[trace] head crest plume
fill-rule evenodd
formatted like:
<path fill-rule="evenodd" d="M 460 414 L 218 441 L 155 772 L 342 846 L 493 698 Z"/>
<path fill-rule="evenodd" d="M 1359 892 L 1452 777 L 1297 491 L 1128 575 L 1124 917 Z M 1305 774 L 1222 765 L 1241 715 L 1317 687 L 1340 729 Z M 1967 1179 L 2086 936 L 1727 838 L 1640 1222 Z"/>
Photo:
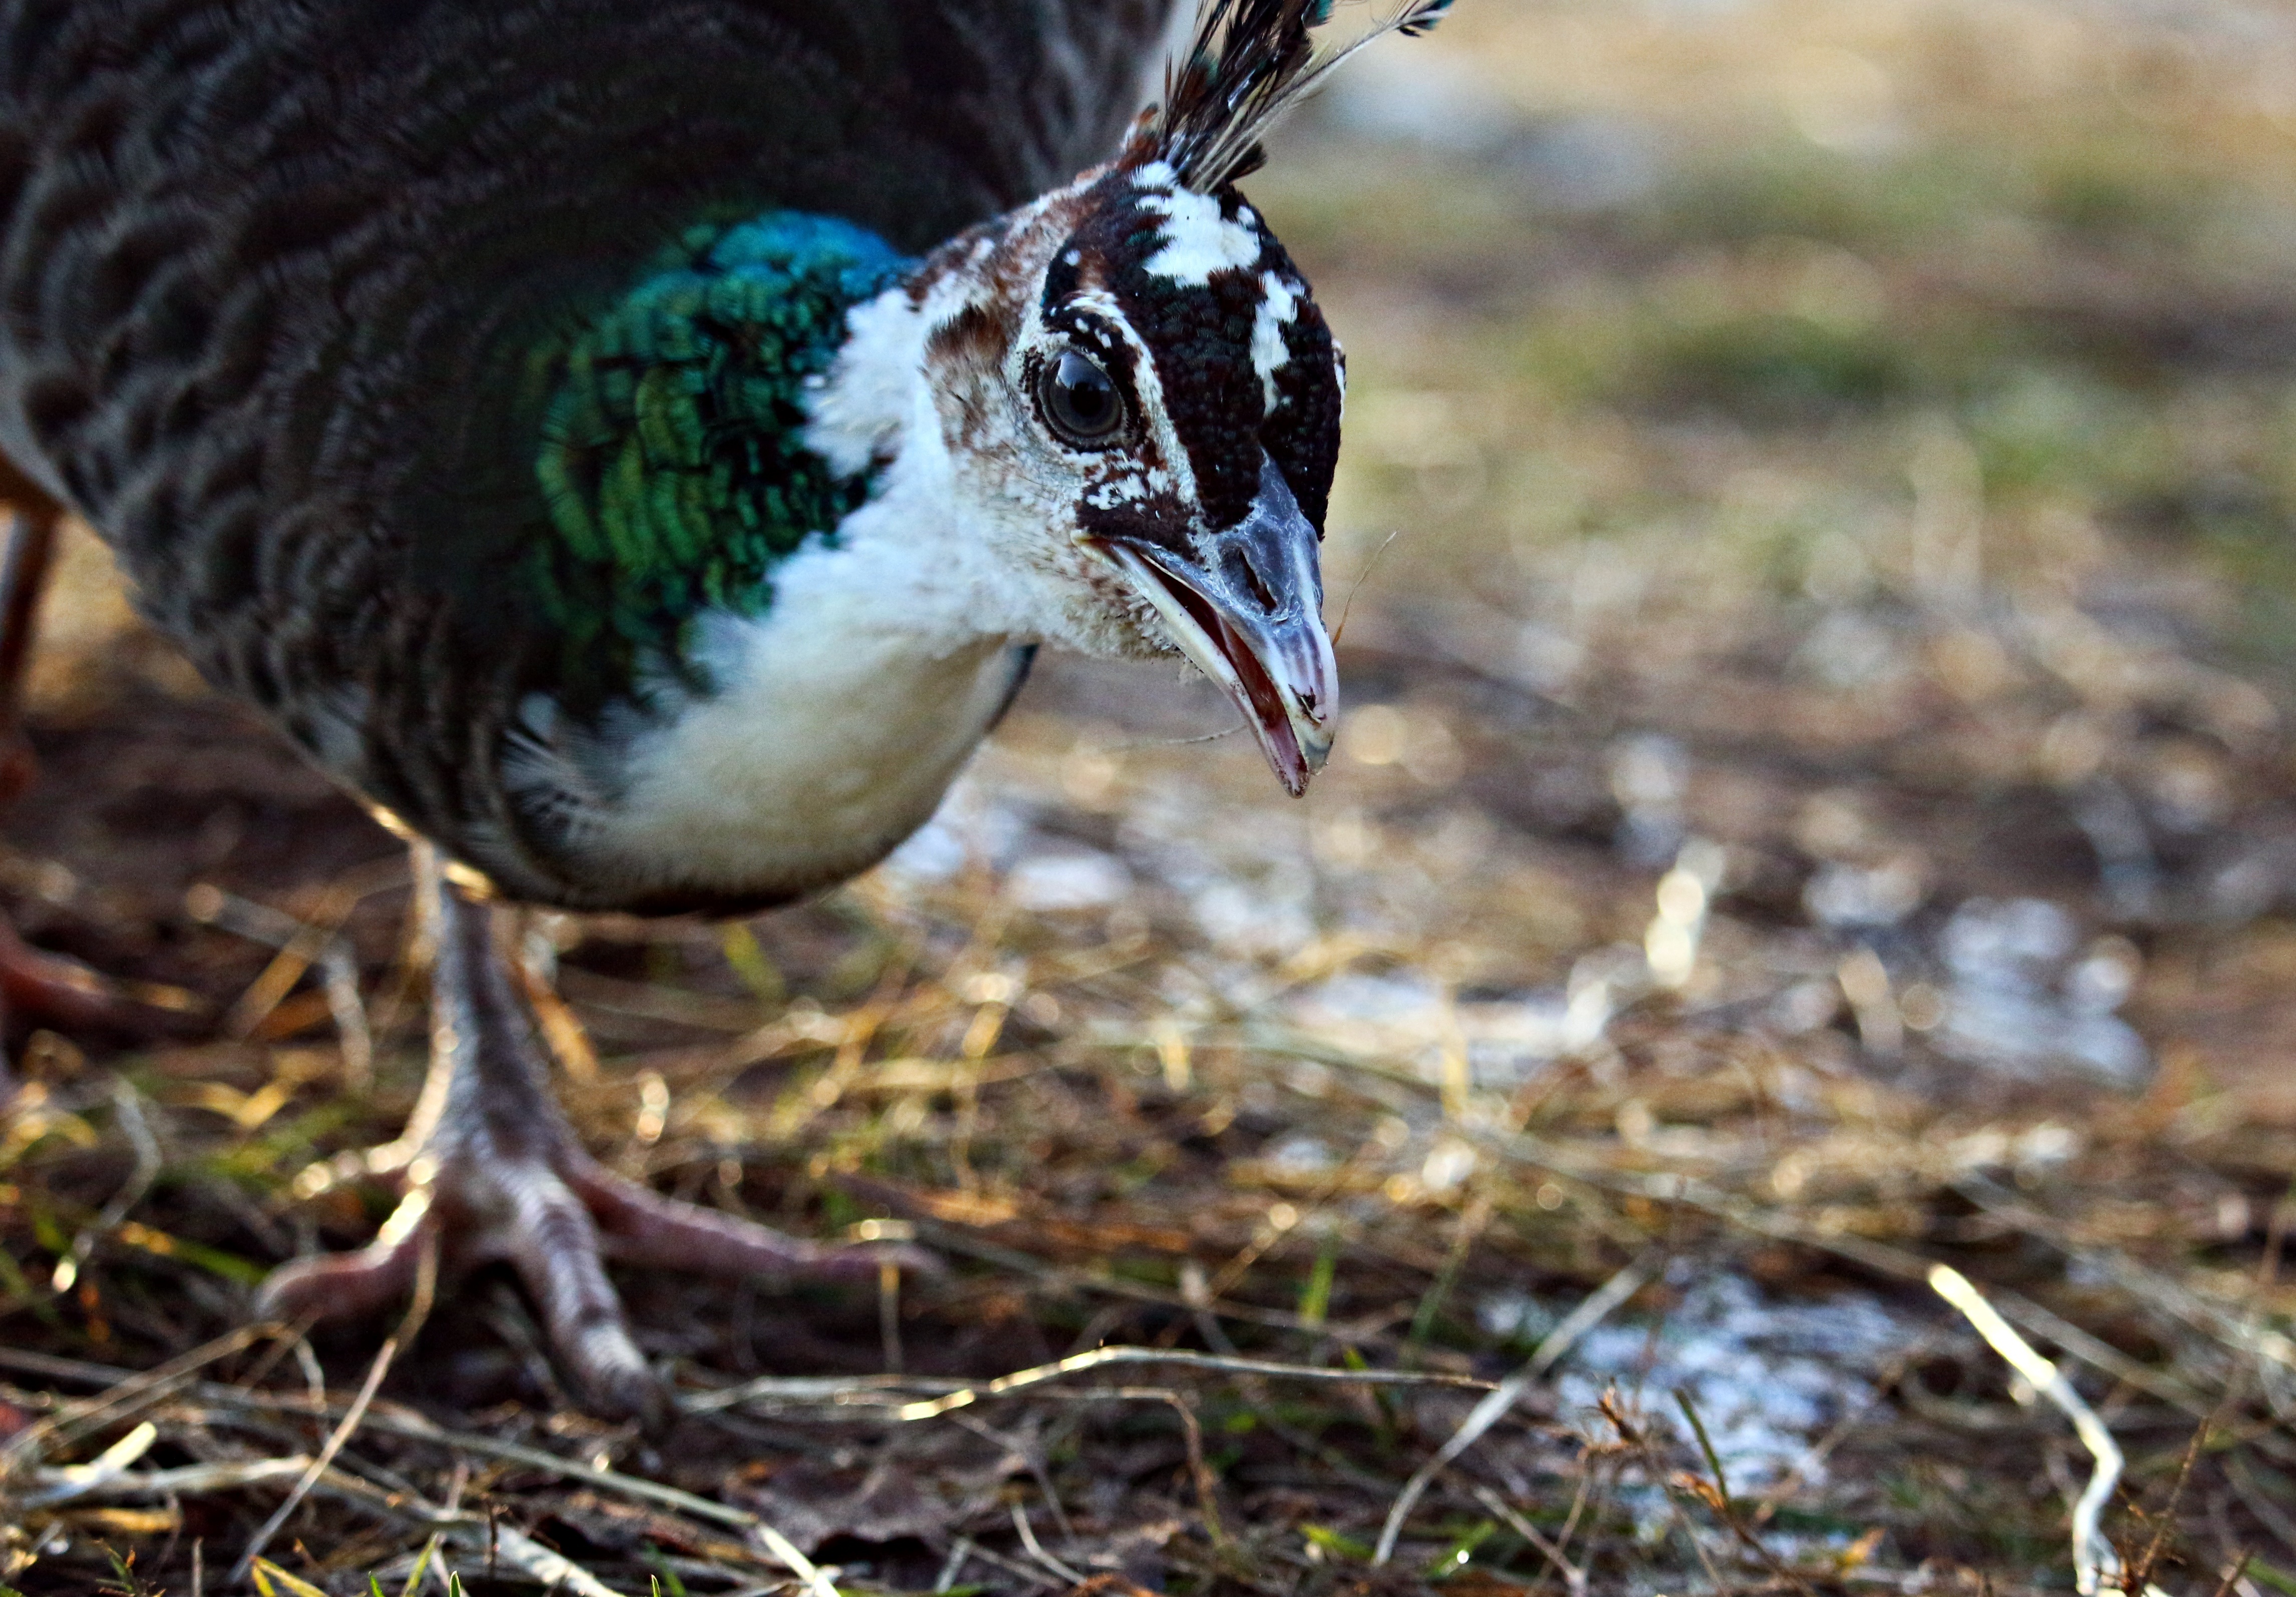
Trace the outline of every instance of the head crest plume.
<path fill-rule="evenodd" d="M 1335 0 L 1205 0 L 1185 55 L 1167 70 L 1161 106 L 1150 111 L 1130 155 L 1138 160 L 1160 160 L 1171 166 L 1182 187 L 1207 193 L 1256 169 L 1264 159 L 1259 142 L 1275 122 L 1314 90 L 1347 56 L 1390 31 L 1414 37 L 1433 29 L 1453 0 L 1400 0 L 1399 9 L 1342 49 L 1317 51 L 1310 31 L 1330 19 Z"/>

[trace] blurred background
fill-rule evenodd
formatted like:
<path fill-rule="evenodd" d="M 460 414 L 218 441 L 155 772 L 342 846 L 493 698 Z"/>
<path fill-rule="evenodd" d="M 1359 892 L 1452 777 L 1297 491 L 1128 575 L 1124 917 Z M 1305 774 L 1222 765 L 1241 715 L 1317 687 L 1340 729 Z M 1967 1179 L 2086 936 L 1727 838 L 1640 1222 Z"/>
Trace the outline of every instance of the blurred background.
<path fill-rule="evenodd" d="M 1456 1431 L 1474 1395 L 1173 1379 L 1211 1437 L 1208 1458 L 1157 1403 L 998 1408 L 1008 1458 L 806 1413 L 663 1457 L 621 1432 L 548 1421 L 627 1468 L 758 1509 L 863 1585 L 925 1585 L 960 1536 L 1000 1591 L 1100 1568 L 1159 1589 L 1309 1591 L 1539 1584 L 1586 1590 L 2065 1589 L 2075 1578 L 2067 1521 L 2093 1457 L 1923 1278 L 1952 1262 L 2062 1364 L 2128 1453 L 2105 1532 L 2169 1591 L 2296 1592 L 2296 1288 L 2281 1279 L 2296 1113 L 2296 9 L 2207 0 L 1465 0 L 1433 37 L 1367 51 L 1287 130 L 1248 190 L 1310 277 L 1350 362 L 1347 432 L 1324 563 L 1349 708 L 1333 763 L 1303 802 L 1285 800 L 1214 692 L 1178 671 L 1050 659 L 938 820 L 873 876 L 819 905 L 737 927 L 536 918 L 529 940 L 594 1038 L 565 1089 L 594 1146 L 675 1187 L 818 1232 L 871 1219 L 913 1227 L 959 1268 L 888 1310 L 660 1279 L 636 1299 L 651 1346 L 694 1388 L 775 1372 L 991 1374 L 1111 1340 L 1496 1378 L 1567 1325 L 1532 1393 L 1389 1527 L 1403 1480 Z M 248 1282 L 297 1248 L 360 1241 L 384 1198 L 296 1178 L 317 1159 L 392 1134 L 421 1072 L 394 846 L 131 623 L 97 545 L 80 539 L 38 671 L 43 782 L 9 823 L 0 881 L 33 939 L 152 984 L 193 1017 L 180 1043 L 15 1038 L 38 1098 L 0 1142 L 1 1339 L 41 1352 L 0 1397 L 36 1411 L 45 1370 L 144 1367 L 237 1323 Z M 454 1404 L 489 1435 L 542 1435 L 554 1390 L 515 1292 L 488 1278 L 437 1320 L 386 1392 Z M 148 1569 L 273 1499 L 119 1520 L 34 1519 L 0 1550 L 31 1593 L 142 1536 Z M 476 1486 L 611 1573 L 669 1546 L 695 1591 L 734 1589 L 674 1538 L 499 1470 Z M 312 1579 L 408 1569 L 413 1530 L 304 1527 Z M 316 1343 L 331 1380 L 354 1385 L 380 1330 Z M 895 1508 L 866 1469 L 891 1458 L 939 1495 Z M 1069 1538 L 1048 1566 L 1011 1518 L 1043 1509 Z M 830 1436 L 843 1452 L 794 1469 L 760 1461 Z M 430 1482 L 447 1462 L 417 1449 L 390 1466 Z M 1607 1317 L 1565 1321 L 1608 1282 Z"/>

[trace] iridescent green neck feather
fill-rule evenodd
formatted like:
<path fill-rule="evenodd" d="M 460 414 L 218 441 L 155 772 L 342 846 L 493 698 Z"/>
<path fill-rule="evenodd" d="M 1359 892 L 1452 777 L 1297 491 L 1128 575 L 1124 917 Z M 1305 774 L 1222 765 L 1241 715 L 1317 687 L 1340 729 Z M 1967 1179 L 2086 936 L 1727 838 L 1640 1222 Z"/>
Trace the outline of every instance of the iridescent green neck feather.
<path fill-rule="evenodd" d="M 909 264 L 875 235 L 833 218 L 783 211 L 734 226 L 697 228 L 680 242 L 676 255 L 574 339 L 540 352 L 532 374 L 547 397 L 534 468 L 554 535 L 537 542 L 527 567 L 538 608 L 561 635 L 562 692 L 572 708 L 594 708 L 660 664 L 702 686 L 686 648 L 695 620 L 713 609 L 757 615 L 771 605 L 771 569 L 816 534 L 828 536 L 872 491 L 868 475 L 840 477 L 803 443 L 808 386 L 826 375 L 847 334 L 847 312 L 890 286 Z"/>

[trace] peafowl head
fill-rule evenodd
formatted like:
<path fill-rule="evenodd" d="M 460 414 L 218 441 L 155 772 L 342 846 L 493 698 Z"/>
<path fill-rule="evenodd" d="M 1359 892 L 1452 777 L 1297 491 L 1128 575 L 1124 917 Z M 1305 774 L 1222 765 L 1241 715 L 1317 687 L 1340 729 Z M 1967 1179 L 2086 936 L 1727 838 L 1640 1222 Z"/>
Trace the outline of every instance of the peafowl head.
<path fill-rule="evenodd" d="M 1348 52 L 1316 53 L 1308 37 L 1330 0 L 1213 0 L 1186 53 L 1115 161 L 942 248 L 908 285 L 924 370 L 959 514 L 1003 572 L 1020 572 L 1021 630 L 1102 655 L 1184 654 L 1233 700 L 1285 788 L 1299 794 L 1329 754 L 1338 705 L 1336 667 L 1324 622 L 1319 549 L 1341 433 L 1345 363 L 1302 274 L 1235 184 L 1259 164 L 1265 129 Z M 1409 6 L 1374 32 L 1427 28 L 1448 0 Z"/>
<path fill-rule="evenodd" d="M 1280 780 L 1297 794 L 1323 763 L 1332 742 L 1337 673 L 1321 614 L 1319 544 L 1341 435 L 1341 356 L 1299 271 L 1233 185 L 1197 193 L 1161 160 L 1119 165 L 1056 196 L 987 242 L 976 292 L 933 332 L 925 354 L 958 482 L 976 521 L 1027 573 L 1065 641 L 1094 653 L 1138 655 L 1177 650 L 1226 692 L 1250 725 Z"/>

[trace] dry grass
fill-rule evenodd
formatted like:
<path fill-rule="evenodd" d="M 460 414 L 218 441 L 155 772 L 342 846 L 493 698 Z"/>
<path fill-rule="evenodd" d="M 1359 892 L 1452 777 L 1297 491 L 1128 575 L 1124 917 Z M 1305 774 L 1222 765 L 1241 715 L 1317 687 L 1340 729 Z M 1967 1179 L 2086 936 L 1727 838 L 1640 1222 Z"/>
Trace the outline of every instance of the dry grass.
<path fill-rule="evenodd" d="M 216 1589 L 294 1492 L 265 1556 L 323 1590 L 561 1589 L 1398 1592 L 2039 1591 L 2068 1588 L 2092 1451 L 1930 1280 L 1946 1264 L 2056 1365 L 2127 1459 L 2101 1523 L 2130 1589 L 2296 1593 L 2296 1293 L 2282 1265 L 2296 1162 L 2296 828 L 2285 689 L 2296 499 L 2285 330 L 2296 327 L 2296 38 L 2274 12 L 1849 1 L 1611 8 L 1473 0 L 1437 39 L 1384 53 L 1254 183 L 1349 340 L 1355 389 L 1331 559 L 1336 607 L 1362 571 L 1341 651 L 1353 710 L 1337 764 L 1304 806 L 1284 806 L 1239 740 L 1177 747 L 1224 717 L 1170 675 L 1048 670 L 936 827 L 889 868 L 821 905 L 742 927 L 538 921 L 529 930 L 596 1051 L 567 1058 L 562 1094 L 602 1156 L 670 1190 L 815 1234 L 909 1227 L 952 1267 L 857 1296 L 623 1273 L 641 1336 L 682 1394 L 677 1426 L 653 1438 L 571 1414 L 507 1278 L 452 1286 L 408 1350 L 378 1363 L 391 1328 L 244 1328 L 248 1285 L 277 1258 L 363 1239 L 385 1195 L 296 1180 L 316 1160 L 392 1134 L 421 1075 L 420 981 L 401 957 L 404 878 L 387 839 L 123 626 L 86 565 L 44 680 L 45 782 L 17 816 L 0 884 L 36 938 L 185 995 L 182 1040 L 27 1039 L 33 1093 L 0 1139 L 0 1447 L 6 1447 L 0 1581 L 28 1593 Z"/>

